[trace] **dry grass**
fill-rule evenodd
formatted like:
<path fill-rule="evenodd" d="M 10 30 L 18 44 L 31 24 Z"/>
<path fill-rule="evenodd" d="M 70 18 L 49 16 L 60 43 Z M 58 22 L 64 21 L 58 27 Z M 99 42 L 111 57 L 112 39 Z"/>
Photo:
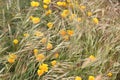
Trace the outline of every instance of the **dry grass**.
<path fill-rule="evenodd" d="M 0 80 L 75 80 L 75 77 L 78 76 L 84 80 L 88 80 L 88 76 L 94 76 L 96 80 L 119 80 L 120 66 L 120 9 L 120 4 L 116 1 L 108 0 L 106 3 L 106 0 L 71 0 L 71 4 L 73 4 L 73 7 L 68 6 L 64 7 L 61 7 L 55 4 L 60 0 L 53 0 L 49 5 L 48 9 L 44 9 L 42 0 L 39 0 L 40 5 L 35 8 L 29 5 L 32 0 L 0 0 L 0 57 Z M 45 72 L 42 76 L 38 76 L 37 70 L 42 63 L 48 64 L 48 72 Z M 33 21 L 30 18 L 30 16 L 38 17 L 42 20 L 38 23 L 33 25 Z M 15 62 L 14 60 L 11 64 L 8 60 L 12 53 L 16 55 Z M 62 10 L 68 10 L 69 14 L 66 13 L 67 17 L 63 18 L 61 16 Z M 45 56 L 42 60 L 39 56 L 40 60 L 36 60 L 38 54 L 42 54 Z M 49 9 L 52 10 L 52 14 L 47 15 L 44 13 Z M 48 22 L 52 22 L 53 24 L 52 28 L 48 28 L 47 25 Z M 52 66 L 51 61 L 56 60 L 57 64 L 54 66 Z M 98 25 L 95 21 L 93 23 L 93 18 L 97 18 L 99 22 L 98 21 Z M 16 44 L 13 43 L 14 39 L 17 39 L 19 42 Z M 66 35 L 60 33 L 61 30 L 65 30 Z M 91 16 L 86 15 L 89 11 L 92 12 Z M 46 38 L 46 42 L 41 42 L 42 38 Z M 34 53 L 34 49 L 38 49 L 38 52 Z M 80 6 L 87 7 L 82 9 L 81 10 Z M 78 22 L 78 18 L 82 18 Z M 50 43 L 49 47 L 48 51 L 48 43 Z M 108 75 L 109 72 L 113 76 Z M 67 30 L 73 31 L 73 33 L 68 31 Z M 71 19 L 70 21 L 70 17 L 74 17 Z M 74 14 L 77 16 L 72 16 Z M 27 35 L 25 38 L 25 33 Z M 58 54 L 56 57 L 56 52 Z M 63 0 L 61 1 L 67 1 Z"/>

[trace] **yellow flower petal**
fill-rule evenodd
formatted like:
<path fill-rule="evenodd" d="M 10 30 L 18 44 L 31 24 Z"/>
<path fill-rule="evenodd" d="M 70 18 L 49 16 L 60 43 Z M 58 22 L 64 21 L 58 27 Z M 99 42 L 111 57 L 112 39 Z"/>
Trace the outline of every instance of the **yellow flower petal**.
<path fill-rule="evenodd" d="M 39 70 L 39 68 L 37 72 L 39 76 L 43 75 L 44 73 L 44 71 L 43 70 Z"/>
<path fill-rule="evenodd" d="M 37 56 L 36 54 L 36 60 L 40 61 L 44 59 L 46 57 L 42 54 L 38 54 Z"/>
<path fill-rule="evenodd" d="M 28 33 L 24 33 L 23 35 L 24 37 L 28 37 L 30 35 Z"/>
<path fill-rule="evenodd" d="M 80 7 L 81 10 L 85 10 L 86 8 L 87 7 L 83 5 L 81 6 Z"/>
<path fill-rule="evenodd" d="M 43 3 L 46 4 L 50 4 L 51 2 L 51 0 L 43 0 Z"/>
<path fill-rule="evenodd" d="M 75 80 L 82 80 L 82 78 L 78 76 L 77 77 L 76 75 Z"/>
<path fill-rule="evenodd" d="M 38 37 L 42 37 L 44 34 L 43 33 L 39 31 L 35 31 L 34 35 Z"/>
<path fill-rule="evenodd" d="M 53 27 L 53 23 L 52 22 L 48 22 L 47 25 L 50 29 Z"/>
<path fill-rule="evenodd" d="M 53 47 L 51 43 L 48 43 L 47 46 L 47 50 L 51 50 Z"/>
<path fill-rule="evenodd" d="M 112 76 L 112 73 L 110 72 L 106 75 L 110 77 Z"/>
<path fill-rule="evenodd" d="M 43 63 L 43 65 L 42 63 L 39 67 L 39 69 L 45 72 L 48 72 L 48 65 Z"/>
<path fill-rule="evenodd" d="M 38 49 L 35 49 L 33 50 L 35 57 L 38 53 Z"/>
<path fill-rule="evenodd" d="M 14 39 L 13 42 L 14 44 L 18 44 L 19 41 L 16 39 Z"/>
<path fill-rule="evenodd" d="M 74 31 L 72 30 L 67 30 L 68 35 L 72 36 L 74 33 Z"/>
<path fill-rule="evenodd" d="M 14 59 L 18 58 L 17 57 L 17 55 L 13 54 L 12 52 L 10 55 L 9 53 L 9 58 Z"/>
<path fill-rule="evenodd" d="M 100 23 L 98 22 L 100 21 L 96 18 L 93 18 L 93 22 L 96 24 Z"/>
<path fill-rule="evenodd" d="M 63 10 L 62 14 L 61 12 L 61 17 L 64 18 L 66 18 L 69 14 L 69 10 Z"/>
<path fill-rule="evenodd" d="M 95 80 L 95 77 L 93 76 L 89 76 L 88 80 Z"/>
<path fill-rule="evenodd" d="M 43 8 L 46 9 L 49 7 L 47 5 L 43 5 Z"/>
<path fill-rule="evenodd" d="M 95 56 L 91 55 L 90 57 L 89 55 L 89 59 L 93 61 L 96 59 Z"/>
<path fill-rule="evenodd" d="M 12 58 L 8 58 L 8 62 L 10 63 L 14 63 L 15 61 L 16 60 Z"/>
<path fill-rule="evenodd" d="M 38 17 L 33 17 L 32 20 L 33 24 L 36 24 L 40 22 L 40 18 Z"/>
<path fill-rule="evenodd" d="M 47 38 L 43 38 L 39 41 L 42 42 L 44 45 L 47 41 Z"/>
<path fill-rule="evenodd" d="M 66 34 L 66 31 L 63 29 L 59 31 L 59 34 L 63 36 L 67 35 Z"/>
<path fill-rule="evenodd" d="M 88 12 L 87 14 L 88 16 L 92 16 L 92 12 Z"/>
<path fill-rule="evenodd" d="M 57 62 L 58 61 L 54 60 L 51 62 L 52 66 L 55 66 Z"/>
<path fill-rule="evenodd" d="M 52 12 L 52 10 L 49 10 L 45 12 L 46 15 L 50 15 Z"/>
<path fill-rule="evenodd" d="M 31 4 L 32 7 L 38 7 L 39 6 L 39 2 L 35 1 L 32 1 Z"/>

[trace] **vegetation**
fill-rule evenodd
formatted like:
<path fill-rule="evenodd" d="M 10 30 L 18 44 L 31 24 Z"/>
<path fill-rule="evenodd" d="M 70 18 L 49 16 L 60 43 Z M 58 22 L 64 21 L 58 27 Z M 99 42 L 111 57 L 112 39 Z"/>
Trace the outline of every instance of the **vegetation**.
<path fill-rule="evenodd" d="M 119 75 L 120 77 L 120 18 L 120 3 L 116 0 L 59 0 L 0 0 L 0 58 L 0 80 L 120 80 Z"/>

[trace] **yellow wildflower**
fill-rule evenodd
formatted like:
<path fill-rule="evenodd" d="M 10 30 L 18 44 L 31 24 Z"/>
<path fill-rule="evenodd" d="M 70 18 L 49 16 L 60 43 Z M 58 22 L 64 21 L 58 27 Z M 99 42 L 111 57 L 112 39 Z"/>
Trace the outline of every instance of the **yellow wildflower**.
<path fill-rule="evenodd" d="M 39 70 L 38 68 L 37 72 L 39 76 L 43 75 L 44 73 L 44 71 L 43 70 Z"/>
<path fill-rule="evenodd" d="M 68 14 L 69 14 L 69 10 L 63 10 L 63 13 Z"/>
<path fill-rule="evenodd" d="M 51 50 L 53 47 L 51 43 L 48 43 L 47 46 L 47 50 Z"/>
<path fill-rule="evenodd" d="M 69 14 L 69 10 L 63 10 L 62 14 L 61 12 L 61 17 L 64 18 L 66 18 Z"/>
<path fill-rule="evenodd" d="M 63 13 L 61 15 L 62 18 L 65 18 L 67 15 Z"/>
<path fill-rule="evenodd" d="M 11 53 L 10 55 L 9 53 L 9 58 L 14 59 L 18 58 L 17 57 L 15 54 Z"/>
<path fill-rule="evenodd" d="M 12 53 L 13 54 L 9 54 L 8 62 L 10 63 L 14 63 L 16 58 L 18 57 L 16 55 Z"/>
<path fill-rule="evenodd" d="M 15 61 L 16 60 L 12 58 L 8 58 L 8 62 L 10 63 L 14 63 Z"/>
<path fill-rule="evenodd" d="M 36 54 L 36 60 L 40 61 L 44 59 L 46 57 L 42 54 L 38 54 L 37 56 Z"/>
<path fill-rule="evenodd" d="M 67 7 L 67 3 L 66 2 L 62 2 L 62 6 L 65 7 Z"/>
<path fill-rule="evenodd" d="M 57 2 L 58 7 L 59 6 L 62 6 L 63 5 L 62 2 L 58 1 L 60 2 Z"/>
<path fill-rule="evenodd" d="M 55 66 L 57 62 L 58 61 L 54 60 L 51 62 L 52 66 Z"/>
<path fill-rule="evenodd" d="M 66 34 L 66 31 L 62 29 L 62 30 L 59 31 L 59 34 L 63 36 L 67 35 Z"/>
<path fill-rule="evenodd" d="M 53 23 L 52 22 L 48 22 L 47 25 L 50 29 L 53 27 Z"/>
<path fill-rule="evenodd" d="M 85 10 L 86 8 L 87 7 L 83 5 L 81 6 L 80 7 L 81 10 Z"/>
<path fill-rule="evenodd" d="M 43 8 L 46 9 L 49 7 L 47 5 L 43 5 Z"/>
<path fill-rule="evenodd" d="M 43 38 L 39 41 L 42 42 L 44 45 L 47 41 L 47 38 Z"/>
<path fill-rule="evenodd" d="M 39 31 L 35 31 L 34 35 L 38 37 L 42 37 L 44 34 L 43 33 Z"/>
<path fill-rule="evenodd" d="M 75 80 L 82 80 L 82 78 L 78 76 L 77 77 L 76 75 Z"/>
<path fill-rule="evenodd" d="M 100 23 L 98 22 L 100 21 L 96 18 L 93 18 L 93 22 L 96 24 Z"/>
<path fill-rule="evenodd" d="M 110 72 L 106 75 L 110 77 L 112 76 L 112 73 Z"/>
<path fill-rule="evenodd" d="M 31 3 L 32 8 L 33 7 L 38 7 L 39 6 L 39 2 L 33 1 Z"/>
<path fill-rule="evenodd" d="M 38 54 L 38 49 L 34 49 L 33 51 L 35 56 L 36 55 Z"/>
<path fill-rule="evenodd" d="M 79 18 L 77 18 L 77 21 L 80 22 L 82 20 L 79 16 Z"/>
<path fill-rule="evenodd" d="M 39 67 L 39 69 L 45 72 L 48 72 L 48 65 L 43 63 L 43 65 L 42 63 Z"/>
<path fill-rule="evenodd" d="M 51 0 L 43 0 L 43 3 L 48 4 L 52 3 L 51 2 Z"/>
<path fill-rule="evenodd" d="M 66 7 L 67 5 L 67 3 L 63 1 L 64 2 L 58 1 L 57 4 L 59 6 Z"/>
<path fill-rule="evenodd" d="M 95 77 L 93 76 L 89 76 L 88 80 L 95 80 Z"/>
<path fill-rule="evenodd" d="M 23 35 L 24 37 L 28 37 L 30 35 L 28 33 L 24 33 Z"/>
<path fill-rule="evenodd" d="M 71 36 L 75 33 L 74 32 L 73 30 L 67 30 L 67 34 Z"/>
<path fill-rule="evenodd" d="M 92 16 L 92 12 L 88 12 L 87 14 L 89 17 Z"/>
<path fill-rule="evenodd" d="M 53 11 L 49 10 L 45 12 L 46 15 L 50 15 L 52 12 Z"/>
<path fill-rule="evenodd" d="M 76 16 L 76 14 L 73 14 L 68 18 L 72 21 Z"/>
<path fill-rule="evenodd" d="M 93 61 L 96 59 L 95 56 L 91 55 L 90 57 L 89 55 L 89 59 Z"/>
<path fill-rule="evenodd" d="M 38 17 L 33 17 L 32 20 L 33 24 L 36 24 L 40 22 L 40 18 Z"/>
<path fill-rule="evenodd" d="M 19 41 L 16 39 L 14 39 L 13 42 L 14 44 L 18 44 Z"/>

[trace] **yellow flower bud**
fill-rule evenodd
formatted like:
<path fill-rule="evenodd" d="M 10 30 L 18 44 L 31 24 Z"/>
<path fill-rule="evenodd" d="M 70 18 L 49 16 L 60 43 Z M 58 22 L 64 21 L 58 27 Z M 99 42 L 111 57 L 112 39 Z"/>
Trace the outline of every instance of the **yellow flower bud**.
<path fill-rule="evenodd" d="M 38 68 L 37 74 L 40 76 L 41 76 L 45 73 L 44 72 L 43 70 L 39 70 Z"/>
<path fill-rule="evenodd" d="M 92 61 L 94 61 L 96 59 L 95 56 L 91 55 L 90 57 L 89 55 L 89 59 Z"/>
<path fill-rule="evenodd" d="M 40 61 L 44 59 L 45 57 L 42 53 L 37 55 L 36 56 L 36 60 Z"/>
<path fill-rule="evenodd" d="M 51 43 L 48 43 L 47 46 L 47 50 L 51 50 L 53 47 Z"/>
<path fill-rule="evenodd" d="M 82 78 L 78 76 L 77 77 L 76 75 L 75 80 L 82 80 Z"/>
<path fill-rule="evenodd" d="M 19 41 L 16 39 L 14 39 L 13 42 L 14 44 L 18 44 Z"/>
<path fill-rule="evenodd" d="M 43 8 L 46 9 L 49 7 L 47 5 L 43 5 Z"/>
<path fill-rule="evenodd" d="M 92 16 L 92 12 L 88 12 L 87 14 L 89 17 Z"/>
<path fill-rule="evenodd" d="M 47 4 L 47 5 L 51 3 L 51 0 L 43 0 L 43 3 Z"/>
<path fill-rule="evenodd" d="M 39 6 L 39 2 L 33 1 L 31 3 L 32 8 L 33 7 L 38 7 Z"/>
<path fill-rule="evenodd" d="M 39 41 L 42 42 L 44 45 L 47 41 L 47 39 L 46 38 L 43 38 Z"/>
<path fill-rule="evenodd" d="M 106 75 L 110 77 L 112 76 L 112 73 L 110 72 Z"/>
<path fill-rule="evenodd" d="M 47 25 L 50 29 L 53 27 L 53 23 L 52 22 L 48 22 Z"/>
<path fill-rule="evenodd" d="M 46 15 L 50 15 L 52 12 L 53 11 L 49 10 L 45 12 Z"/>
<path fill-rule="evenodd" d="M 55 66 L 57 62 L 58 61 L 54 60 L 51 62 L 52 66 Z"/>
<path fill-rule="evenodd" d="M 71 36 L 75 33 L 74 32 L 73 30 L 67 30 L 67 34 Z"/>
<path fill-rule="evenodd" d="M 39 67 L 39 69 L 45 72 L 48 72 L 48 65 L 43 63 L 43 65 L 42 63 Z"/>
<path fill-rule="evenodd" d="M 10 63 L 14 63 L 15 61 L 16 60 L 12 58 L 8 58 L 8 62 Z"/>
<path fill-rule="evenodd" d="M 96 24 L 100 23 L 98 22 L 100 21 L 96 18 L 93 18 L 93 22 Z"/>
<path fill-rule="evenodd" d="M 93 76 L 89 76 L 88 80 L 95 80 L 95 77 Z"/>
<path fill-rule="evenodd" d="M 33 17 L 32 20 L 33 24 L 36 24 L 40 22 L 40 18 L 38 17 Z"/>

